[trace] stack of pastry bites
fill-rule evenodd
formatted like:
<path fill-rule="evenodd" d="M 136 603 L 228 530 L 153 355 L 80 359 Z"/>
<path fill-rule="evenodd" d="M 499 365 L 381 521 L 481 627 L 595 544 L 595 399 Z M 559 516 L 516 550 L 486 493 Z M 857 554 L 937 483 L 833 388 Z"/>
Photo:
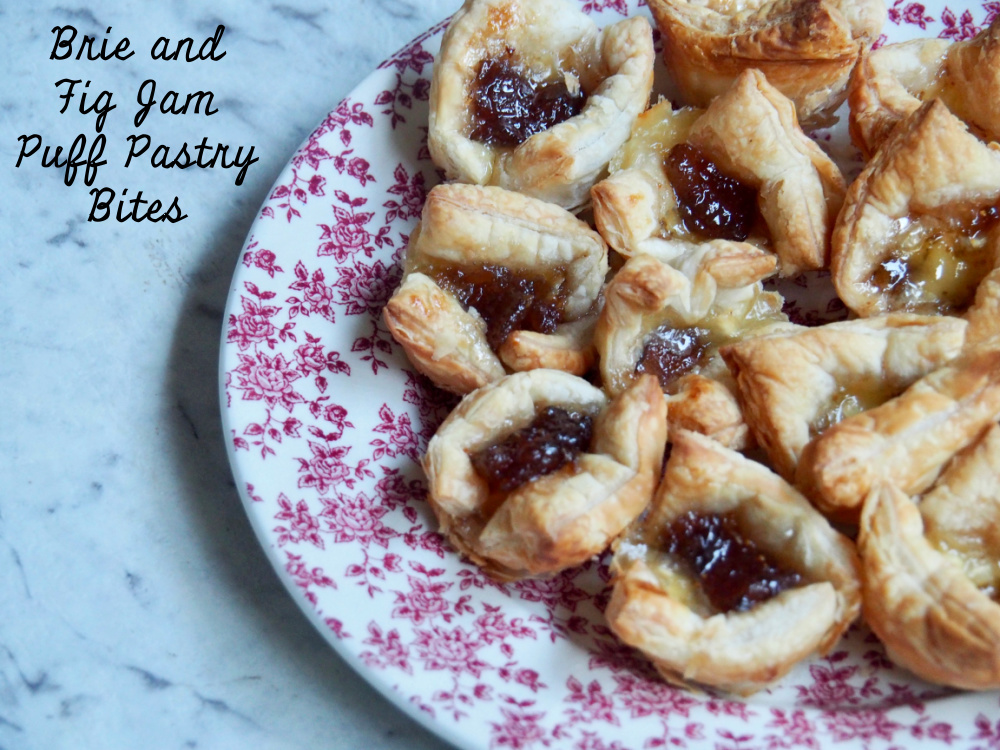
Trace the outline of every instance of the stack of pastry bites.
<path fill-rule="evenodd" d="M 467 0 L 446 31 L 431 90 L 430 153 L 450 181 L 433 189 L 407 249 L 402 283 L 384 311 L 386 323 L 417 369 L 463 400 L 431 440 L 423 463 L 440 528 L 460 551 L 501 580 L 558 573 L 612 547 L 614 588 L 606 615 L 615 634 L 646 653 L 666 680 L 750 693 L 771 683 L 803 658 L 831 649 L 861 611 L 897 661 L 929 680 L 969 688 L 1000 687 L 1000 339 L 1000 228 L 1000 103 L 999 22 L 970 42 L 918 41 L 871 50 L 886 15 L 881 0 L 784 0 L 744 3 L 649 0 L 663 40 L 666 68 L 682 100 L 650 103 L 654 60 L 652 26 L 637 16 L 600 29 L 569 0 Z M 788 321 L 781 297 L 761 282 L 827 269 L 851 318 L 810 328 Z M 801 129 L 829 123 L 847 97 L 851 135 L 868 163 L 849 187 L 836 163 Z"/>

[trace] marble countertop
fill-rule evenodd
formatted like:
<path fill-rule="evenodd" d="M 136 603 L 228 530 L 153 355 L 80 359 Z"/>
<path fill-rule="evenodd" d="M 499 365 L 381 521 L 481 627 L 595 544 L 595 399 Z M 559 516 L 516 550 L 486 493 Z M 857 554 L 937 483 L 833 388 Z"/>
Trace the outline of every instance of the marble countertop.
<path fill-rule="evenodd" d="M 0 5 L 6 44 L 0 50 L 0 187 L 0 389 L 5 401 L 0 426 L 0 745 L 3 750 L 70 748 L 442 748 L 446 745 L 400 712 L 349 668 L 303 616 L 267 562 L 240 504 L 224 447 L 218 401 L 219 342 L 228 287 L 250 224 L 288 157 L 323 117 L 382 59 L 457 8 L 457 0 L 287 0 L 275 4 L 88 2 L 82 5 L 44 0 L 37 5 Z M 144 132 L 196 143 L 201 137 L 254 148 L 255 162 L 237 186 L 233 169 L 124 169 L 121 157 L 137 111 L 136 91 L 151 77 L 160 91 L 212 90 L 216 115 L 150 113 Z M 176 195 L 187 218 L 179 222 L 87 221 L 99 185 L 162 201 L 165 209 Z M 78 133 L 87 135 L 82 161 L 97 141 L 97 117 L 103 109 L 108 160 L 88 187 L 86 168 L 41 167 L 46 146 L 63 162 Z M 147 52 L 157 37 L 211 39 L 221 23 L 226 30 L 213 49 L 219 60 L 153 61 Z M 59 27 L 77 30 L 69 60 L 50 59 Z M 97 38 L 88 50 L 101 59 L 75 59 L 85 34 Z M 123 60 L 112 57 L 126 36 L 136 56 Z M 62 79 L 79 80 L 72 98 L 64 101 Z M 22 147 L 40 146 L 15 168 Z"/>

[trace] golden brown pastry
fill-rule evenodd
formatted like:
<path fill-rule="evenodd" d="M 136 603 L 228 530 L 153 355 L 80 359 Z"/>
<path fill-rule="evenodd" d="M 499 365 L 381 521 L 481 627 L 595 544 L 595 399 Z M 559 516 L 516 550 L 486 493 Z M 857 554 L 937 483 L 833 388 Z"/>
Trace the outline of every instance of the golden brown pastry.
<path fill-rule="evenodd" d="M 848 77 L 861 52 L 875 43 L 887 16 L 883 2 L 872 0 L 758 0 L 746 4 L 724 0 L 649 0 L 654 19 L 664 38 L 664 60 L 686 103 L 704 107 L 747 68 L 759 69 L 780 91 L 795 102 L 799 119 L 825 125 L 843 98 Z"/>
<path fill-rule="evenodd" d="M 894 311 L 950 314 L 963 311 L 971 302 L 979 281 L 993 268 L 994 256 L 986 240 L 1000 217 L 1000 149 L 977 140 L 938 98 L 924 104 L 899 125 L 850 188 L 833 234 L 831 265 L 833 283 L 842 301 L 861 317 Z"/>
<path fill-rule="evenodd" d="M 899 394 L 916 380 L 947 363 L 962 350 L 966 325 L 963 319 L 902 313 L 857 320 L 831 323 L 814 328 L 796 327 L 722 346 L 720 353 L 733 376 L 745 419 L 758 444 L 764 448 L 775 470 L 791 482 L 803 450 L 810 441 L 840 420 L 880 404 Z"/>
<path fill-rule="evenodd" d="M 1000 344 L 997 340 L 1000 335 L 1000 259 L 994 262 L 995 268 L 979 283 L 973 303 L 964 316 L 968 323 L 966 340 L 968 346 L 983 345 L 993 341 L 995 346 Z M 993 230 L 990 242 L 996 249 L 1000 251 L 1000 232 Z"/>
<path fill-rule="evenodd" d="M 922 493 L 934 483 L 946 463 L 959 451 L 978 439 L 984 430 L 1000 418 L 1000 350 L 974 346 L 949 364 L 923 377 L 897 397 L 875 408 L 848 418 L 831 427 L 807 446 L 799 462 L 796 482 L 823 511 L 847 519 L 856 518 L 866 496 L 880 482 L 890 482 L 910 496 Z"/>
<path fill-rule="evenodd" d="M 1000 462 L 1000 445 L 995 424 L 986 440 L 993 445 L 982 445 L 941 478 L 939 486 L 917 505 L 894 484 L 877 483 L 864 504 L 858 543 L 863 562 L 863 603 L 865 619 L 885 645 L 891 659 L 931 682 L 967 689 L 995 689 L 1000 687 L 1000 604 L 997 600 L 1000 541 L 995 530 L 1000 527 L 1000 504 L 997 499 L 996 485 Z M 947 522 L 945 530 L 938 523 Z"/>
<path fill-rule="evenodd" d="M 746 243 L 776 253 L 781 276 L 826 267 L 830 235 L 846 189 L 843 177 L 835 164 L 799 127 L 792 103 L 754 69 L 741 74 L 705 111 L 690 109 L 672 111 L 669 102 L 661 102 L 641 116 L 631 138 L 612 163 L 612 174 L 592 189 L 595 224 L 613 248 L 626 255 L 644 251 L 666 260 L 690 250 L 691 245 L 708 241 Z M 715 200 L 701 202 L 707 193 Z"/>
<path fill-rule="evenodd" d="M 422 463 L 429 481 L 429 500 L 443 532 L 454 545 L 492 575 L 503 580 L 551 574 L 581 563 L 605 549 L 609 542 L 647 506 L 660 471 L 666 437 L 666 410 L 660 391 L 651 377 L 644 378 L 610 402 L 603 392 L 577 377 L 551 369 L 512 374 L 465 397 L 439 428 L 429 444 Z M 546 413 L 550 407 L 565 410 L 565 415 Z M 557 454 L 566 463 L 546 462 Z M 553 425 L 557 437 L 546 431 L 546 424 Z M 592 420 L 592 431 L 587 431 L 585 421 Z"/>
<path fill-rule="evenodd" d="M 710 435 L 730 447 L 745 448 L 748 440 L 748 431 L 733 392 L 733 383 L 718 353 L 720 344 L 786 324 L 779 295 L 763 292 L 758 278 L 773 268 L 773 257 L 752 247 L 735 254 L 733 243 L 709 243 L 678 261 L 679 269 L 644 253 L 631 257 L 606 286 L 602 308 L 594 334 L 603 384 L 610 394 L 620 393 L 644 372 L 656 375 L 669 403 L 668 415 L 671 429 L 682 427 Z"/>
<path fill-rule="evenodd" d="M 848 86 L 849 126 L 851 140 L 859 149 L 866 160 L 871 158 L 896 124 L 917 109 L 925 98 L 924 92 L 932 88 L 939 75 L 947 52 L 953 41 L 946 39 L 919 38 L 884 46 L 862 55 L 850 78 Z"/>
<path fill-rule="evenodd" d="M 647 514 L 617 543 L 612 565 L 614 587 L 606 613 L 610 627 L 622 640 L 647 654 L 663 677 L 672 683 L 709 685 L 742 694 L 763 689 L 809 655 L 827 653 L 856 618 L 860 608 L 859 563 L 852 543 L 836 531 L 796 490 L 769 469 L 698 434 L 683 431 L 672 436 L 673 445 L 664 476 Z"/>
<path fill-rule="evenodd" d="M 645 18 L 633 17 L 601 30 L 573 4 L 562 0 L 468 0 L 452 19 L 442 41 L 431 84 L 428 145 L 434 162 L 452 179 L 475 184 L 501 186 L 572 208 L 586 204 L 590 188 L 602 175 L 614 151 L 626 140 L 635 117 L 647 106 L 652 85 L 654 56 L 651 26 Z"/>
<path fill-rule="evenodd" d="M 950 110 L 988 140 L 1000 139 L 1000 31 L 1000 18 L 995 20 L 972 39 L 953 43 L 944 39 L 918 39 L 884 46 L 864 55 L 852 73 L 848 89 L 851 139 L 869 159 L 898 122 L 917 109 L 921 103 L 939 96 Z"/>
<path fill-rule="evenodd" d="M 589 336 L 608 265 L 606 244 L 589 226 L 558 206 L 499 188 L 454 184 L 436 186 L 428 195 L 421 218 L 407 245 L 402 284 L 382 312 L 387 325 L 416 368 L 441 387 L 461 395 L 504 376 L 504 364 L 514 370 L 541 367 L 564 369 L 580 375 L 590 367 L 594 357 Z"/>

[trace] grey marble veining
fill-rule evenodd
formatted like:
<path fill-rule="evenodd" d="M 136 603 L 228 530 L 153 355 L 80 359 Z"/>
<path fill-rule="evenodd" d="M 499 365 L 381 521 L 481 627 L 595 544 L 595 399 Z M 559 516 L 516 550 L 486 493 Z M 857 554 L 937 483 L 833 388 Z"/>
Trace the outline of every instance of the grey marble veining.
<path fill-rule="evenodd" d="M 0 395 L 0 750 L 72 748 L 442 748 L 446 745 L 407 718 L 347 667 L 301 614 L 264 558 L 238 500 L 224 451 L 217 399 L 218 351 L 226 293 L 245 235 L 267 191 L 292 152 L 329 110 L 385 57 L 456 8 L 456 0 L 285 0 L 273 3 L 136 3 L 43 1 L 32 6 L 0 2 L 0 71 Z M 180 223 L 87 223 L 90 201 L 82 173 L 66 188 L 63 170 L 39 168 L 37 155 L 15 170 L 20 134 L 40 133 L 47 144 L 67 146 L 79 132 L 95 138 L 95 114 L 60 113 L 59 78 L 90 80 L 92 96 L 110 89 L 116 108 L 106 115 L 107 160 L 94 183 L 166 200 L 177 194 L 188 217 Z M 164 91 L 212 90 L 218 113 L 210 117 L 150 114 L 142 129 L 156 142 L 214 141 L 256 148 L 243 186 L 235 186 L 233 170 L 123 168 L 124 138 L 133 131 L 137 88 L 149 77 Z M 100 39 L 129 37 L 136 55 L 128 61 L 49 60 L 54 27 L 69 24 Z M 221 23 L 226 26 L 219 62 L 155 63 L 147 51 L 157 36 L 208 38 Z"/>

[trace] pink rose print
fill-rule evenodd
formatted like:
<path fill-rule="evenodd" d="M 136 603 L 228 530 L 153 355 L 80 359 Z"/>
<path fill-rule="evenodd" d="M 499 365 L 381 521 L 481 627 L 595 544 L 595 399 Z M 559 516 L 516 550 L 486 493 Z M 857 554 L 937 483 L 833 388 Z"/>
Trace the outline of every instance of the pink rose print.
<path fill-rule="evenodd" d="M 618 725 L 619 721 L 613 710 L 614 704 L 612 698 L 604 693 L 600 683 L 595 680 L 586 685 L 572 676 L 567 682 L 569 694 L 565 700 L 572 703 L 579 704 L 578 708 L 571 709 L 568 713 L 574 720 L 587 722 L 598 721 Z"/>
<path fill-rule="evenodd" d="M 241 350 L 245 350 L 257 344 L 266 343 L 272 350 L 277 342 L 276 334 L 281 335 L 271 319 L 280 312 L 280 308 L 263 302 L 276 296 L 271 292 L 262 292 L 254 285 L 248 282 L 244 285 L 258 300 L 245 296 L 241 297 L 242 313 L 238 315 L 230 314 L 227 341 L 236 343 Z M 288 326 L 283 331 L 287 332 Z"/>
<path fill-rule="evenodd" d="M 406 455 L 415 461 L 419 459 L 420 449 L 420 443 L 413 431 L 409 415 L 403 413 L 397 416 L 393 412 L 385 403 L 379 411 L 379 416 L 382 422 L 374 428 L 375 432 L 387 435 L 388 441 L 379 438 L 368 443 L 376 448 L 373 455 L 373 460 L 378 460 L 386 455 L 393 457 L 400 455 Z"/>
<path fill-rule="evenodd" d="M 773 720 L 766 726 L 782 731 L 781 735 L 767 735 L 768 750 L 778 750 L 778 748 L 807 748 L 811 750 L 819 750 L 819 744 L 816 738 L 816 725 L 808 719 L 803 711 L 796 711 L 788 712 L 778 709 L 772 709 Z"/>
<path fill-rule="evenodd" d="M 275 519 L 290 521 L 288 526 L 277 526 L 272 530 L 279 535 L 277 541 L 278 546 L 306 541 L 321 549 L 326 548 L 319 534 L 319 522 L 317 518 L 310 514 L 306 500 L 301 500 L 293 507 L 290 500 L 283 494 L 279 494 L 278 503 L 281 511 L 275 515 Z"/>
<path fill-rule="evenodd" d="M 617 686 L 613 694 L 629 709 L 632 718 L 639 718 L 651 715 L 656 715 L 666 718 L 672 715 L 688 717 L 691 711 L 699 702 L 688 693 L 659 681 L 643 679 L 630 675 L 615 676 Z"/>
<path fill-rule="evenodd" d="M 295 404 L 304 402 L 304 398 L 291 385 L 302 376 L 292 368 L 281 353 L 272 358 L 261 352 L 253 355 L 238 354 L 241 364 L 235 371 L 237 375 L 237 390 L 243 390 L 243 400 L 263 400 L 270 408 L 279 405 L 291 412 Z"/>
<path fill-rule="evenodd" d="M 397 605 L 392 612 L 392 617 L 412 620 L 416 624 L 422 624 L 426 620 L 446 613 L 450 608 L 450 603 L 442 596 L 452 585 L 451 583 L 435 582 L 411 576 L 406 576 L 411 588 L 409 592 L 396 592 L 396 599 Z"/>
<path fill-rule="evenodd" d="M 310 275 L 301 260 L 296 266 L 294 272 L 297 280 L 288 287 L 292 290 L 302 292 L 301 298 L 296 296 L 289 297 L 286 302 L 291 305 L 289 309 L 289 318 L 294 317 L 300 313 L 306 316 L 317 314 L 331 322 L 335 322 L 335 316 L 332 306 L 334 295 L 333 289 L 325 283 L 325 276 L 322 270 L 318 269 Z"/>
<path fill-rule="evenodd" d="M 252 241 L 248 243 L 246 251 L 243 256 L 242 261 L 243 265 L 248 268 L 255 267 L 267 273 L 269 277 L 274 278 L 276 273 L 280 273 L 284 270 L 279 266 L 275 265 L 276 257 L 275 253 L 270 250 L 258 247 L 258 242 Z"/>
<path fill-rule="evenodd" d="M 364 315 L 377 316 L 395 291 L 402 276 L 401 269 L 397 265 L 388 266 L 380 260 L 371 265 L 360 264 L 338 267 L 338 280 L 335 285 L 341 294 L 342 304 L 346 305 L 344 312 L 348 315 Z"/>
<path fill-rule="evenodd" d="M 320 225 L 323 231 L 319 239 L 328 241 L 320 245 L 316 252 L 318 256 L 333 256 L 337 262 L 342 263 L 359 250 L 369 253 L 368 247 L 372 237 L 362 226 L 366 216 L 370 218 L 371 214 L 359 214 L 342 220 L 332 227 L 324 224 Z"/>
<path fill-rule="evenodd" d="M 904 23 L 917 25 L 922 29 L 926 29 L 927 23 L 934 23 L 934 18 L 926 14 L 924 5 L 917 2 L 909 2 L 904 5 L 902 0 L 896 0 L 888 10 L 888 16 L 889 20 L 896 24 Z"/>
<path fill-rule="evenodd" d="M 345 427 L 355 427 L 352 423 L 346 420 L 347 411 L 343 406 L 332 404 L 325 407 L 323 411 L 323 418 L 334 426 L 328 437 L 333 440 L 338 440 L 342 435 Z"/>
<path fill-rule="evenodd" d="M 377 652 L 367 651 L 360 653 L 361 658 L 367 665 L 381 669 L 393 667 L 412 675 L 413 669 L 408 660 L 409 654 L 409 649 L 403 642 L 398 631 L 394 629 L 387 634 L 373 621 L 368 627 L 370 637 L 364 640 L 364 644 L 377 647 Z"/>
<path fill-rule="evenodd" d="M 426 197 L 425 179 L 423 173 L 417 171 L 411 178 L 403 164 L 398 164 L 394 172 L 395 183 L 388 188 L 387 192 L 398 197 L 398 199 L 386 201 L 382 206 L 387 209 L 385 220 L 391 222 L 400 219 L 418 218 L 422 210 Z"/>
<path fill-rule="evenodd" d="M 599 12 L 607 9 L 611 9 L 623 16 L 627 16 L 628 12 L 626 0 L 588 0 L 583 6 L 582 10 L 587 13 Z"/>
<path fill-rule="evenodd" d="M 311 440 L 308 444 L 312 455 L 310 459 L 298 458 L 300 475 L 298 482 L 300 488 L 311 487 L 322 495 L 327 494 L 333 487 L 344 484 L 351 488 L 354 484 L 351 479 L 352 469 L 344 463 L 343 459 L 350 450 L 350 446 L 326 446 Z"/>
<path fill-rule="evenodd" d="M 325 507 L 320 514 L 337 543 L 357 542 L 364 547 L 374 544 L 384 548 L 388 546 L 389 540 L 396 535 L 394 531 L 383 524 L 381 520 L 387 513 L 387 509 L 377 506 L 362 492 L 355 497 L 339 497 L 334 500 L 320 498 Z"/>
<path fill-rule="evenodd" d="M 493 735 L 491 739 L 491 748 L 509 748 L 513 750 L 523 750 L 541 742 L 547 745 L 546 732 L 540 724 L 541 719 L 544 718 L 544 712 L 525 710 L 533 704 L 529 702 L 517 702 L 507 698 L 510 707 L 501 707 L 501 714 L 504 720 L 502 723 L 492 723 Z"/>
<path fill-rule="evenodd" d="M 460 627 L 449 630 L 436 626 L 429 630 L 415 630 L 416 638 L 414 642 L 419 658 L 423 660 L 425 669 L 433 671 L 438 670 L 446 670 L 457 676 L 463 673 L 468 673 L 479 679 L 483 670 L 489 668 L 488 664 L 477 656 L 477 652 L 483 644 L 475 640 L 473 636 Z"/>
<path fill-rule="evenodd" d="M 296 362 L 296 368 L 305 376 L 312 374 L 317 374 L 326 368 L 326 358 L 324 354 L 322 345 L 315 343 L 319 339 L 307 335 L 307 341 L 310 343 L 303 344 L 296 348 L 294 354 Z"/>
<path fill-rule="evenodd" d="M 840 712 L 833 716 L 829 716 L 825 722 L 834 740 L 838 742 L 843 742 L 860 739 L 866 742 L 877 739 L 888 741 L 892 741 L 894 735 L 901 725 L 889 719 L 884 710 L 871 709 Z"/>
<path fill-rule="evenodd" d="M 317 600 L 316 596 L 311 587 L 322 587 L 337 588 L 336 583 L 323 572 L 322 568 L 317 567 L 309 568 L 305 563 L 302 556 L 285 551 L 287 561 L 285 566 L 286 570 L 292 577 L 298 587 L 304 589 L 306 597 L 315 607 Z"/>
<path fill-rule="evenodd" d="M 955 15 L 950 9 L 946 7 L 941 16 L 941 20 L 945 28 L 938 34 L 939 38 L 950 38 L 956 41 L 964 41 L 972 38 L 978 33 L 979 29 L 974 23 L 972 15 L 969 10 L 965 10 L 959 19 Z"/>

